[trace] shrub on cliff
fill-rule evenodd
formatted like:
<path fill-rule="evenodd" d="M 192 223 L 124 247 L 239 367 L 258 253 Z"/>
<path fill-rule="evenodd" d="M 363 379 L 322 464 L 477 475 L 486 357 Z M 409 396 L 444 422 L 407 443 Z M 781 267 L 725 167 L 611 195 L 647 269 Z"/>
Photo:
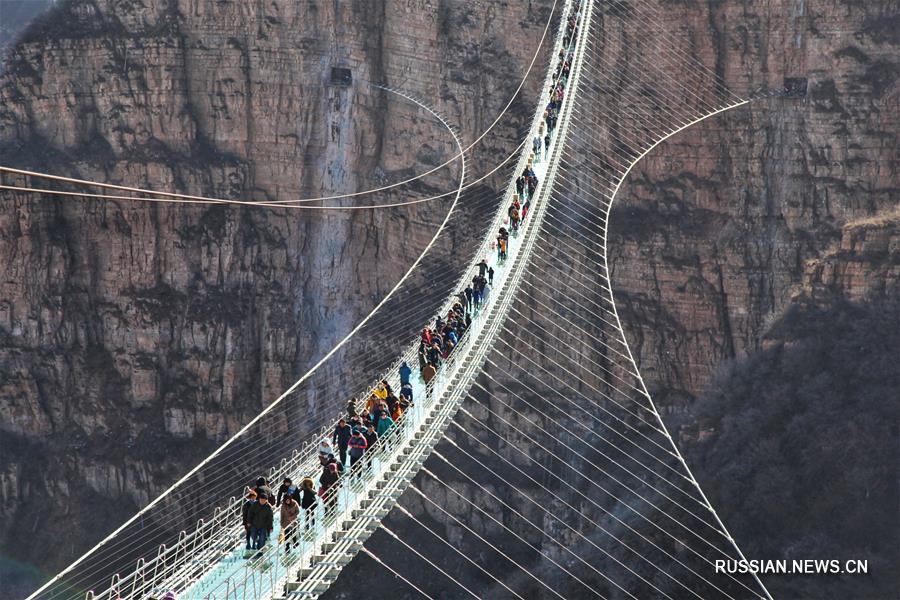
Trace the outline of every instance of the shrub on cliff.
<path fill-rule="evenodd" d="M 715 434 L 688 447 L 686 459 L 748 558 L 771 559 L 869 559 L 869 576 L 770 576 L 764 580 L 776 598 L 897 598 L 898 539 L 897 443 L 900 414 L 900 306 L 895 306 L 843 304 L 825 309 L 798 305 L 774 325 L 768 337 L 768 348 L 722 373 L 711 391 L 692 408 L 693 418 Z"/>

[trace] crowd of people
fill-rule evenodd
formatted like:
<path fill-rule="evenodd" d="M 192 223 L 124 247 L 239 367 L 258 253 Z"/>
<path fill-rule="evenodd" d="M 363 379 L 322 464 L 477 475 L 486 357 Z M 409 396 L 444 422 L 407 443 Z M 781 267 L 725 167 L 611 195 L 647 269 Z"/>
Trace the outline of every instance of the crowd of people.
<path fill-rule="evenodd" d="M 273 493 L 266 478 L 260 477 L 253 487 L 247 487 L 241 513 L 245 534 L 247 557 L 263 549 L 273 532 L 276 508 L 279 512 L 281 532 L 279 538 L 288 552 L 296 545 L 301 531 L 309 529 L 314 523 L 314 507 L 321 501 L 327 509 L 335 500 L 337 484 L 347 468 L 351 469 L 387 435 L 415 401 L 412 383 L 413 370 L 404 360 L 399 368 L 400 389 L 395 391 L 387 379 L 382 380 L 363 403 L 355 397 L 348 402 L 346 416 L 340 419 L 331 435 L 319 443 L 318 454 L 321 470 L 317 483 L 310 477 L 304 477 L 297 486 L 289 476 L 284 478 L 277 492 Z M 549 98 L 525 168 L 515 182 L 516 190 L 507 212 L 509 229 L 500 226 L 495 243 L 499 265 L 506 261 L 510 234 L 515 235 L 528 213 L 539 182 L 533 167 L 549 149 L 571 68 L 573 57 L 572 45 L 578 34 L 577 14 L 581 3 L 576 1 L 567 19 L 563 43 L 549 91 Z M 433 326 L 426 327 L 421 331 L 418 349 L 419 376 L 427 391 L 444 361 L 449 359 L 489 295 L 494 282 L 494 269 L 482 258 L 470 285 L 457 294 L 448 314 L 437 317 Z"/>

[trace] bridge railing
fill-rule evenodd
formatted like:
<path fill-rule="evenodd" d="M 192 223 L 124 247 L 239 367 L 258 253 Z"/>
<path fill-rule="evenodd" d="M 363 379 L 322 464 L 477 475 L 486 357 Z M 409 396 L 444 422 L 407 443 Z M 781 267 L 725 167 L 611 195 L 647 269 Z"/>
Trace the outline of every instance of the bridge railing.
<path fill-rule="evenodd" d="M 124 577 L 114 575 L 109 589 L 98 595 L 88 591 L 87 599 L 106 600 L 161 597 L 169 589 L 188 589 L 203 579 L 204 575 L 228 553 L 240 545 L 244 531 L 240 516 L 244 498 L 233 497 L 208 520 L 201 519 L 192 532 L 180 532 L 177 542 L 171 546 L 161 545 L 155 558 L 139 560 L 135 570 Z M 560 23 L 543 86 L 540 91 L 539 104 L 514 172 L 502 196 L 501 204 L 484 239 L 475 253 L 468 269 L 461 275 L 456 289 L 463 289 L 478 270 L 478 262 L 492 250 L 493 235 L 507 221 L 506 210 L 515 192 L 515 179 L 524 169 L 529 160 L 531 141 L 540 131 L 547 90 L 554 81 L 553 71 L 562 42 L 572 0 L 567 0 L 562 11 Z M 365 485 L 361 491 L 347 490 L 349 480 L 382 459 L 398 447 L 411 415 L 404 415 L 402 426 L 395 425 L 376 453 L 366 452 L 364 461 L 360 461 L 333 486 L 334 499 L 325 510 L 323 499 L 319 500 L 308 516 L 297 517 L 307 522 L 331 525 L 321 534 L 328 536 L 339 521 L 335 516 L 362 499 L 360 494 L 367 491 Z M 315 432 L 311 440 L 282 460 L 278 467 L 271 467 L 269 481 L 279 481 L 284 477 L 298 478 L 319 471 L 316 447 L 321 439 L 329 434 L 338 421 L 336 417 L 333 423 L 325 425 Z M 227 583 L 210 590 L 210 598 L 236 598 L 261 582 L 245 567 L 240 575 L 226 578 Z M 396 380 L 397 369 L 403 361 L 414 364 L 417 357 L 418 339 L 392 364 L 387 376 L 378 376 L 368 388 L 370 394 L 381 379 Z M 447 377 L 447 373 L 461 352 L 454 351 L 431 383 L 430 399 L 435 397 L 434 388 Z M 266 577 L 271 583 L 287 577 L 290 568 L 299 568 L 301 564 L 290 564 L 285 567 L 270 567 Z M 310 548 L 304 544 L 322 542 L 323 537 L 317 534 L 311 541 L 298 534 L 299 548 L 298 556 L 306 556 Z M 455 296 L 450 296 L 432 318 L 445 315 L 457 300 Z M 279 544 L 268 544 L 262 558 L 271 559 Z M 470 327 L 460 341 L 467 345 L 472 337 Z M 418 400 L 410 408 L 415 414 L 424 408 Z"/>
<path fill-rule="evenodd" d="M 331 535 L 342 528 L 340 516 L 350 514 L 359 507 L 371 488 L 367 483 L 378 480 L 391 465 L 391 460 L 414 435 L 436 404 L 465 357 L 467 349 L 476 337 L 487 313 L 488 297 L 482 307 L 474 311 L 472 322 L 449 357 L 443 361 L 433 380 L 427 384 L 422 398 L 417 398 L 381 439 L 373 450 L 369 450 L 320 497 L 315 505 L 300 515 L 297 520 L 304 525 L 294 539 L 295 550 L 283 560 L 278 559 L 281 552 L 279 544 L 270 542 L 250 561 L 238 567 L 234 573 L 198 594 L 189 594 L 209 599 L 261 598 L 273 592 L 289 578 L 292 570 L 303 568 L 317 546 L 331 539 Z M 231 550 L 238 546 L 241 527 L 231 527 Z M 400 360 L 411 360 L 418 344 L 413 344 Z M 184 589 L 171 579 L 162 589 Z M 316 455 L 313 459 L 315 466 L 320 466 Z"/>
<path fill-rule="evenodd" d="M 488 297 L 474 313 L 471 325 L 463 334 L 453 352 L 443 362 L 433 380 L 425 386 L 424 397 L 416 399 L 385 436 L 381 438 L 373 451 L 367 450 L 359 460 L 318 500 L 316 505 L 297 518 L 303 525 L 296 538 L 299 542 L 291 554 L 283 553 L 279 544 L 267 544 L 254 559 L 239 567 L 235 572 L 200 594 L 190 594 L 190 598 L 201 597 L 207 600 L 242 600 L 246 598 L 266 598 L 277 593 L 295 571 L 303 568 L 321 543 L 330 541 L 333 533 L 343 530 L 342 515 L 353 517 L 353 511 L 359 508 L 372 488 L 367 483 L 379 480 L 392 465 L 392 458 L 398 455 L 437 406 L 439 400 L 467 359 L 467 349 L 471 347 L 485 323 L 493 297 Z M 507 269 L 499 268 L 496 279 L 499 288 Z"/>
<path fill-rule="evenodd" d="M 305 566 L 322 543 L 331 541 L 334 533 L 343 529 L 343 516 L 351 516 L 368 497 L 371 482 L 381 479 L 391 467 L 392 461 L 413 436 L 432 408 L 449 378 L 449 373 L 454 361 L 452 354 L 444 363 L 436 376 L 426 387 L 422 398 L 417 398 L 371 450 L 367 450 L 318 500 L 315 505 L 297 517 L 298 530 L 293 537 L 299 544 L 288 554 L 279 543 L 268 543 L 254 558 L 238 568 L 235 572 L 208 590 L 203 590 L 202 597 L 207 599 L 232 600 L 247 598 L 265 598 L 279 591 L 296 570 Z"/>
<path fill-rule="evenodd" d="M 322 531 L 312 536 L 312 545 L 331 540 L 331 534 L 343 530 L 340 515 L 352 514 L 368 496 L 370 485 L 365 485 L 364 480 L 376 480 L 391 464 L 390 458 L 396 455 L 418 429 L 424 419 L 436 406 L 439 399 L 466 359 L 466 349 L 476 339 L 488 312 L 487 307 L 493 298 L 488 298 L 473 318 L 472 326 L 467 329 L 449 358 L 444 361 L 434 380 L 429 386 L 424 399 L 417 400 L 412 407 L 415 411 L 404 414 L 385 439 L 380 440 L 375 454 L 368 451 L 329 491 L 315 508 L 315 516 L 307 517 L 326 525 Z M 277 545 L 266 546 L 261 562 L 267 564 L 264 570 L 248 564 L 203 597 L 209 600 L 236 600 L 246 598 L 264 598 L 276 592 L 290 577 L 291 569 L 301 569 L 315 548 L 300 547 L 297 562 L 287 561 L 283 569 L 278 559 L 279 549 Z M 477 272 L 479 259 L 492 249 L 490 235 L 482 243 L 469 268 L 461 277 L 460 282 L 464 285 Z M 568 1 L 563 12 L 563 20 L 552 55 L 543 92 L 553 81 L 552 72 L 565 30 L 565 20 L 569 14 Z M 500 209 L 495 216 L 491 231 L 496 231 L 505 222 L 505 210 L 516 188 L 512 180 L 506 189 Z M 531 140 L 539 130 L 544 101 L 542 100 L 526 141 Z M 520 173 L 528 161 L 531 146 L 526 144 L 526 149 L 521 155 L 515 174 Z M 417 343 L 413 343 L 403 358 L 412 361 Z M 439 315 L 444 314 L 457 299 L 451 297 Z M 504 272 L 498 274 L 496 290 L 500 288 Z"/>

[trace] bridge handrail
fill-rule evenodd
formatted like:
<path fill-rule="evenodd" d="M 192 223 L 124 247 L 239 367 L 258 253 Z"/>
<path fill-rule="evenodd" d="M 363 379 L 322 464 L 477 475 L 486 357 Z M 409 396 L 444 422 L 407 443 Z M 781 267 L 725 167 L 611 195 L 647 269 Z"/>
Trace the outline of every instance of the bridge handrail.
<path fill-rule="evenodd" d="M 372 451 L 367 450 L 361 459 L 357 461 L 320 497 L 314 505 L 297 517 L 299 523 L 320 522 L 325 524 L 323 530 L 317 534 L 313 540 L 307 540 L 300 534 L 300 550 L 297 554 L 301 561 L 284 566 L 280 571 L 281 562 L 275 559 L 281 554 L 280 544 L 268 543 L 253 560 L 255 564 L 268 563 L 276 565 L 266 570 L 267 576 L 274 580 L 272 584 L 273 589 L 279 580 L 288 576 L 291 569 L 302 567 L 302 557 L 307 554 L 302 548 L 308 543 L 316 544 L 329 539 L 330 535 L 342 525 L 338 516 L 352 510 L 361 498 L 360 494 L 367 491 L 367 487 L 358 485 L 364 478 L 363 474 L 375 470 L 376 461 L 383 463 L 381 468 L 387 468 L 389 462 L 382 460 L 395 455 L 397 450 L 408 440 L 409 428 L 416 422 L 409 419 L 414 415 L 423 416 L 428 407 L 434 404 L 436 399 L 435 388 L 445 380 L 448 366 L 455 360 L 452 355 L 442 365 L 442 375 L 437 375 L 426 387 L 425 397 L 415 401 L 379 441 Z M 242 576 L 233 574 L 206 593 L 213 596 L 222 589 L 236 591 L 246 586 L 251 577 L 256 578 L 254 565 L 246 564 L 237 570 L 243 571 Z M 362 488 L 354 494 L 353 486 Z"/>
<path fill-rule="evenodd" d="M 554 46 L 554 50 L 549 59 L 549 66 L 541 92 L 537 113 L 533 122 L 526 141 L 530 141 L 540 129 L 540 124 L 543 120 L 544 94 L 545 90 L 549 89 L 548 83 L 555 83 L 553 79 L 553 67 L 556 61 L 561 44 L 564 37 L 566 20 L 569 15 L 571 0 L 567 0 L 564 4 L 561 23 Z M 508 205 L 515 188 L 515 178 L 523 171 L 530 152 L 530 146 L 526 144 L 525 150 L 521 155 L 512 181 L 510 181 L 504 194 L 503 201 L 496 214 L 491 232 L 496 231 L 504 221 L 506 214 L 505 209 Z M 446 377 L 452 370 L 459 356 L 464 354 L 461 350 L 472 342 L 474 338 L 472 334 L 474 327 L 470 327 L 466 331 L 452 354 L 442 365 L 439 375 L 435 378 L 434 386 L 441 382 L 440 376 Z M 489 237 L 482 242 L 481 250 L 475 254 L 469 268 L 460 278 L 460 284 L 465 285 L 477 270 L 481 258 L 489 249 L 493 233 L 489 233 Z M 237 591 L 246 586 L 250 575 L 250 569 L 244 569 L 244 578 L 239 584 L 235 584 L 230 576 L 227 581 L 222 583 L 219 587 L 225 586 L 227 591 L 233 585 L 230 589 L 234 590 L 236 598 Z M 352 478 L 345 473 L 333 488 L 335 494 L 339 493 L 342 485 L 352 485 Z M 457 301 L 453 294 L 445 303 L 444 309 L 437 314 L 442 315 Z M 264 552 L 267 557 L 277 553 L 277 545 L 266 546 Z M 398 441 L 402 429 L 395 426 L 394 431 L 396 435 L 394 439 Z M 488 311 L 480 311 L 473 319 L 473 325 L 476 318 L 481 319 Z M 419 342 L 415 342 L 407 352 L 412 355 Z M 437 397 L 432 389 L 426 396 L 433 399 Z M 383 454 L 387 446 L 382 446 L 379 453 Z M 270 569 L 266 571 L 270 576 L 274 573 Z M 368 461 L 374 461 L 375 457 L 369 456 Z M 325 533 L 325 540 L 330 532 L 328 529 Z M 232 596 L 226 592 L 226 598 L 231 598 Z M 344 511 L 349 510 L 346 505 Z"/>
<path fill-rule="evenodd" d="M 202 556 L 216 556 L 217 545 L 234 539 L 243 529 L 238 519 L 244 498 L 231 498 L 224 508 L 216 509 L 214 517 L 208 521 L 200 519 L 192 533 L 180 532 L 178 543 L 168 547 L 161 545 L 156 557 L 150 560 L 140 559 L 137 568 L 123 578 L 116 574 L 108 592 L 110 600 L 131 582 L 133 587 L 129 594 L 143 594 L 177 583 L 191 585 L 190 577 L 180 577 L 175 574 L 188 562 L 197 562 L 197 540 L 209 532 L 213 534 L 201 548 Z M 467 270 L 463 272 L 455 289 L 464 288 L 478 270 L 478 264 L 490 249 L 494 234 L 504 223 L 507 217 L 506 209 L 515 191 L 515 180 L 527 164 L 531 150 L 530 142 L 539 132 L 546 98 L 545 94 L 550 83 L 554 83 L 553 70 L 565 33 L 565 26 L 572 0 L 565 0 L 564 6 L 544 82 L 539 94 L 539 104 L 512 179 L 508 184 L 487 236 L 482 242 Z M 276 476 L 279 472 L 286 476 L 293 476 L 297 473 L 310 473 L 316 470 L 318 452 L 310 455 L 320 441 L 338 423 L 336 418 L 333 423 L 322 426 L 311 440 L 291 452 L 291 458 L 282 458 L 280 466 L 270 469 L 270 481 L 277 481 Z M 387 375 L 377 376 L 367 390 L 370 394 L 382 379 L 395 380 L 397 371 L 402 362 L 414 362 L 417 354 L 418 342 L 418 337 L 388 369 Z M 426 324 L 434 321 L 436 317 L 445 315 L 457 300 L 456 295 L 452 294 Z M 445 362 L 431 386 L 431 395 L 440 376 L 460 353 L 455 352 Z M 136 581 L 152 568 L 154 573 L 153 580 L 161 578 L 161 582 L 145 581 L 140 586 Z M 333 487 L 337 495 L 350 474 L 344 474 Z M 192 543 L 193 553 L 182 552 L 180 560 L 178 553 Z M 389 432 L 399 437 L 401 428 L 395 425 Z M 471 337 L 468 329 L 463 336 L 468 344 Z M 320 499 L 313 508 L 324 504 L 324 499 Z M 230 528 L 225 524 L 230 520 L 235 524 Z M 267 548 L 277 548 L 278 544 L 268 544 Z M 104 598 L 89 592 L 89 597 Z M 382 454 L 385 447 L 379 439 Z M 175 557 L 171 564 L 167 564 L 170 557 Z M 370 455 L 369 463 L 376 458 Z"/>

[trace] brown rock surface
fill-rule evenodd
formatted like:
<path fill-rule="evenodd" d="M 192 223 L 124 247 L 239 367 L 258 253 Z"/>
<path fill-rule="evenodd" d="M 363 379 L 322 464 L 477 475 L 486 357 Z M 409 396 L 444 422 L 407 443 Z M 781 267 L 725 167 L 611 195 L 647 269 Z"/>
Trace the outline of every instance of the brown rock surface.
<path fill-rule="evenodd" d="M 821 301 L 837 296 L 855 302 L 868 300 L 897 298 L 900 291 L 900 217 L 896 213 L 879 217 L 850 222 L 843 227 L 840 247 L 806 263 L 802 291 L 811 299 Z"/>
<path fill-rule="evenodd" d="M 734 91 L 744 95 L 758 89 L 779 89 L 787 76 L 809 78 L 806 97 L 759 100 L 687 130 L 661 145 L 635 168 L 622 190 L 612 218 L 611 256 L 619 309 L 644 376 L 661 405 L 675 410 L 705 390 L 713 372 L 723 360 L 744 357 L 757 350 L 768 325 L 785 309 L 804 282 L 842 285 L 849 298 L 858 298 L 867 288 L 896 289 L 896 268 L 886 264 L 863 272 L 852 261 L 841 268 L 830 267 L 835 257 L 862 244 L 885 244 L 891 228 L 854 227 L 852 223 L 894 211 L 900 199 L 898 140 L 900 101 L 897 24 L 900 20 L 895 2 L 836 3 L 774 0 L 760 3 L 697 3 L 675 7 L 666 14 L 691 40 L 713 38 L 712 44 L 696 43 L 704 63 L 715 66 Z M 817 268 L 807 274 L 807 262 L 822 259 Z"/>

